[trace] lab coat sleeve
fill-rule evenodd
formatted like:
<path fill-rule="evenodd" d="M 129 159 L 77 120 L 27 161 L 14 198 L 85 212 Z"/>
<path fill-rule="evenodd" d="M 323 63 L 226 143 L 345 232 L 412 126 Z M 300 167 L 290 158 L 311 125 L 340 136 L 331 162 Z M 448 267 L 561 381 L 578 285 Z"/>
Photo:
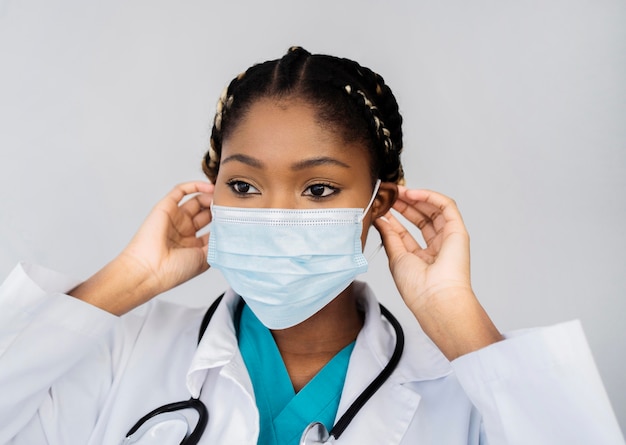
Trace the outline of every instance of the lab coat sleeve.
<path fill-rule="evenodd" d="M 476 407 L 481 412 L 489 444 L 494 445 L 533 444 L 559 445 L 589 444 L 624 445 L 624 440 L 581 327 L 578 320 L 550 327 L 530 330 L 509 336 L 504 340 L 454 360 L 452 365 L 460 383 Z"/>
<path fill-rule="evenodd" d="M 89 353 L 93 351 L 115 324 L 118 318 L 104 311 L 64 294 L 74 286 L 76 282 L 46 269 L 26 264 L 19 264 L 0 287 L 0 444 L 6 444 L 28 425 L 37 424 L 45 431 L 45 425 L 35 419 L 38 411 L 44 410 L 53 411 L 59 409 L 59 404 L 52 386 Z M 25 434 L 35 434 L 32 430 Z"/>

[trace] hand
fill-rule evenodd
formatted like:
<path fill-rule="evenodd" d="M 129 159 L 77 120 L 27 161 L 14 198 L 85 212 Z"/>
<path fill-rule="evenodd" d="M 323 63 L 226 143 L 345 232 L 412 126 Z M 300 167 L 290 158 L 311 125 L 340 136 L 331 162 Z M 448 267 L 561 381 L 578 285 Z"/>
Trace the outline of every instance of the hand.
<path fill-rule="evenodd" d="M 422 247 L 402 224 L 390 211 L 383 217 L 373 223 L 380 233 L 389 259 L 389 265 L 395 282 L 408 307 L 417 311 L 424 305 L 437 298 L 442 298 L 447 294 L 472 293 L 470 281 L 469 238 L 460 214 L 453 200 L 435 192 L 423 190 L 411 190 L 398 186 L 399 195 L 392 208 L 421 230 L 426 246 Z"/>
<path fill-rule="evenodd" d="M 197 181 L 179 185 L 166 195 L 152 210 L 132 240 L 119 256 L 88 280 L 69 293 L 74 296 L 117 315 L 123 314 L 156 296 L 192 278 L 208 269 L 206 260 L 208 245 L 208 235 L 197 237 L 195 233 L 211 221 L 210 207 L 214 186 L 208 183 Z"/>
<path fill-rule="evenodd" d="M 139 272 L 145 274 L 153 284 L 156 294 L 164 292 L 186 281 L 207 270 L 209 266 L 206 261 L 208 244 L 208 235 L 196 238 L 196 233 L 211 221 L 210 206 L 212 199 L 214 185 L 203 182 L 189 182 L 177 186 L 164 197 L 153 209 L 129 244 L 120 256 L 131 263 L 135 263 Z M 181 204 L 182 199 L 194 195 Z"/>
<path fill-rule="evenodd" d="M 436 192 L 423 190 L 410 190 L 399 186 L 399 196 L 392 208 L 421 230 L 426 246 L 421 246 L 403 225 L 389 212 L 382 218 L 377 219 L 374 224 L 381 235 L 389 261 L 389 266 L 396 285 L 405 302 L 425 330 L 450 360 L 501 339 L 500 335 L 474 295 L 470 282 L 469 237 L 461 216 L 454 201 Z"/>

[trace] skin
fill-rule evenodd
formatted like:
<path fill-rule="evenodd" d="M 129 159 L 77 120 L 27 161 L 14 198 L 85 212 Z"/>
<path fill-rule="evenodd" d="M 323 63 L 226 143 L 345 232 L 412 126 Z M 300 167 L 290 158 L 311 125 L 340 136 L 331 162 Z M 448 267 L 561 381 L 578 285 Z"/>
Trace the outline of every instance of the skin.
<path fill-rule="evenodd" d="M 195 232 L 210 222 L 209 203 L 228 206 L 277 208 L 366 207 L 373 191 L 367 152 L 362 145 L 344 142 L 332 129 L 318 124 L 314 108 L 296 97 L 279 100 L 262 99 L 252 105 L 250 110 L 223 144 L 222 159 L 215 186 L 202 182 L 192 182 L 179 185 L 157 204 L 129 244 L 119 256 L 89 279 L 70 292 L 73 296 L 117 315 L 123 314 L 167 290 L 205 271 L 208 236 L 197 238 Z M 407 189 L 391 183 L 382 183 L 372 206 L 363 221 L 362 244 L 371 225 L 379 231 L 389 260 L 389 267 L 400 294 L 426 333 L 450 360 L 501 340 L 501 336 L 476 298 L 470 284 L 469 237 L 454 200 L 432 191 Z M 272 332 L 296 391 L 303 387 L 338 351 L 356 338 L 363 324 L 350 287 L 311 318 L 291 328 Z M 426 242 L 422 247 L 390 211 L 392 205 L 394 210 L 420 229 Z"/>

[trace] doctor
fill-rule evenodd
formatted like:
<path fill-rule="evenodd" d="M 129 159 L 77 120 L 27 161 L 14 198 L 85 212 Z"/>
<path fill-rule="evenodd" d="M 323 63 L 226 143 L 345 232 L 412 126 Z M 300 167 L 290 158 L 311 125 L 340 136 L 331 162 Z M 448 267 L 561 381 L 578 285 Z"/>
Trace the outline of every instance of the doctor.
<path fill-rule="evenodd" d="M 212 184 L 195 182 L 179 185 L 158 203 L 122 254 L 82 284 L 36 266 L 20 264 L 0 287 L 0 444 L 118 444 L 123 443 L 286 444 L 329 442 L 352 444 L 625 444 L 578 322 L 502 336 L 478 302 L 470 284 L 468 235 L 454 201 L 435 192 L 403 188 L 401 118 L 395 98 L 380 76 L 350 60 L 312 54 L 294 47 L 283 58 L 253 66 L 232 81 L 219 100 L 209 151 L 202 165 Z M 379 230 L 395 283 L 403 299 L 429 338 L 406 338 L 366 285 L 353 279 L 368 266 L 362 252 L 369 227 Z M 159 294 L 205 271 L 210 265 L 221 270 L 231 286 L 208 313 L 152 299 Z M 391 212 L 392 208 L 421 230 L 427 244 L 420 246 Z M 207 307 L 221 291 L 207 288 Z M 210 223 L 210 235 L 196 237 L 196 232 Z"/>

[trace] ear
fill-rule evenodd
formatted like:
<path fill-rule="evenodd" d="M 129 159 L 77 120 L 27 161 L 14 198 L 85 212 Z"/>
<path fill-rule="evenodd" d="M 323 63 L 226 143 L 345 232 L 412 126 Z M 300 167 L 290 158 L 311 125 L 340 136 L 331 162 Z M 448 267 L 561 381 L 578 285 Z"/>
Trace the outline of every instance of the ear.
<path fill-rule="evenodd" d="M 381 182 L 375 199 L 372 205 L 372 220 L 384 215 L 388 212 L 398 197 L 398 188 L 396 183 L 390 182 Z"/>

